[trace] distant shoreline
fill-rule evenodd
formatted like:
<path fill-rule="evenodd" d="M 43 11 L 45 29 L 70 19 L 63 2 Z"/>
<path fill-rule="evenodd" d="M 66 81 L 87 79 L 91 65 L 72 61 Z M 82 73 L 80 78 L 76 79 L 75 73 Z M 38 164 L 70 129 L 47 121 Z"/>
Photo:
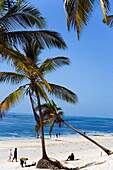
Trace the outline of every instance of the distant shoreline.
<path fill-rule="evenodd" d="M 0 137 L 0 141 L 5 141 L 10 140 L 8 141 L 13 140 L 27 140 L 40 139 L 40 137 L 38 138 L 34 136 L 35 137 Z M 63 135 L 59 135 L 61 136 L 57 138 L 56 135 L 51 135 L 51 138 L 49 135 L 45 135 L 45 139 L 54 139 L 65 138 L 72 137 L 72 138 L 81 136 L 81 137 L 85 138 L 79 134 L 75 133 L 77 134 L 71 134 Z M 86 135 L 91 137 L 96 136 L 113 136 L 113 134 L 111 133 L 105 133 L 101 134 L 91 134 L 93 135 L 86 134 Z"/>

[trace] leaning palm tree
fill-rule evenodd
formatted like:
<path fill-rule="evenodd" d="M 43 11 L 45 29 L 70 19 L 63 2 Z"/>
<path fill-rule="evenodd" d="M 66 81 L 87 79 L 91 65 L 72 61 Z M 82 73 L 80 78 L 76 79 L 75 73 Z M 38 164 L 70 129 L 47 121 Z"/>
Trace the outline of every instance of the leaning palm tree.
<path fill-rule="evenodd" d="M 107 17 L 109 10 L 110 12 L 110 1 L 108 0 L 64 0 L 64 5 L 66 12 L 66 16 L 68 29 L 69 31 L 72 27 L 76 30 L 77 34 L 79 40 L 80 36 L 80 34 L 84 26 L 87 25 L 91 17 L 91 15 L 94 10 L 96 3 L 97 1 L 98 5 L 100 1 L 100 5 L 104 16 L 104 20 L 107 24 L 108 22 L 108 15 Z"/>
<path fill-rule="evenodd" d="M 9 95 L 1 104 L 1 111 L 9 109 L 9 108 L 15 104 L 15 102 L 18 102 L 20 98 L 21 97 L 25 94 L 29 94 L 34 114 L 36 120 L 40 125 L 41 134 L 42 138 L 41 137 L 42 145 L 42 158 L 48 160 L 50 160 L 49 159 L 46 152 L 45 145 L 44 135 L 43 122 L 43 117 L 41 109 L 41 102 L 40 98 L 44 99 L 47 103 L 48 99 L 48 96 L 46 91 L 48 91 L 51 95 L 55 95 L 55 96 L 68 102 L 75 103 L 77 102 L 77 97 L 74 93 L 62 86 L 54 84 L 49 83 L 43 78 L 42 80 L 42 76 L 44 77 L 46 73 L 48 73 L 52 71 L 61 66 L 70 64 L 69 63 L 69 59 L 66 57 L 58 57 L 46 59 L 40 66 L 40 62 L 38 57 L 38 61 L 36 57 L 40 52 L 40 50 L 36 42 L 34 41 L 28 41 L 30 42 L 26 42 L 26 43 L 23 49 L 24 49 L 26 55 L 34 64 L 32 65 L 33 69 L 31 69 L 31 65 L 27 64 L 27 66 L 23 63 L 16 61 L 15 66 L 17 72 L 0 72 L 0 82 L 7 82 L 17 84 L 24 80 L 28 80 L 28 83 L 19 87 L 16 91 Z M 38 103 L 39 113 L 39 115 L 37 115 L 34 108 L 35 104 L 35 102 Z M 41 79 L 40 77 L 41 74 Z"/>
<path fill-rule="evenodd" d="M 90 137 L 82 133 L 76 129 L 74 128 L 65 121 L 64 121 L 62 117 L 64 113 L 63 112 L 61 108 L 57 107 L 57 106 L 53 100 L 52 101 L 51 103 L 49 100 L 49 102 L 42 105 L 42 109 L 43 117 L 44 125 L 48 125 L 46 124 L 50 123 L 50 129 L 49 133 L 51 133 L 55 124 L 56 124 L 60 127 L 64 124 L 73 130 L 87 139 L 91 142 L 98 146 L 99 147 L 105 152 L 109 155 L 113 154 L 113 152 L 110 150 L 104 147 Z M 39 129 L 39 124 L 36 124 L 35 129 L 36 133 Z M 38 109 L 37 107 L 36 109 Z"/>

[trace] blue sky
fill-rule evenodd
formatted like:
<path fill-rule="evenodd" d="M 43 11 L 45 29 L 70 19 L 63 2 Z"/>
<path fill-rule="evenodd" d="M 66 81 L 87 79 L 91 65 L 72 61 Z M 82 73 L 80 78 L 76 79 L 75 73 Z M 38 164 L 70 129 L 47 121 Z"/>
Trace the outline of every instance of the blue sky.
<path fill-rule="evenodd" d="M 34 0 L 33 2 L 35 6 L 39 9 L 42 14 L 47 20 L 48 30 L 60 32 L 68 47 L 69 48 L 65 50 L 51 49 L 52 50 L 45 49 L 41 55 L 41 59 L 43 60 L 49 57 L 64 56 L 69 57 L 71 62 L 70 66 L 65 66 L 50 74 L 46 76 L 48 82 L 55 83 L 66 87 L 74 92 L 78 95 L 79 101 L 77 105 L 70 104 L 60 100 L 53 98 L 60 108 L 61 106 L 66 116 L 67 115 L 99 117 L 109 117 L 113 118 L 113 30 L 102 23 L 103 16 L 100 8 L 96 7 L 95 13 L 93 13 L 92 17 L 87 27 L 85 27 L 81 34 L 81 37 L 79 41 L 77 39 L 76 32 L 72 30 L 68 32 L 66 24 L 66 18 L 64 9 L 63 4 L 63 0 L 59 0 L 55 1 L 51 0 Z M 30 113 L 32 112 L 29 100 L 26 98 L 19 103 L 16 107 L 11 109 L 10 112 L 21 113 Z M 7 96 L 6 95 L 14 90 L 16 86 L 6 85 L 1 85 L 1 91 L 0 100 Z M 13 69 L 4 63 L 0 63 L 1 69 L 3 71 L 8 71 Z M 111 5 L 113 6 L 113 2 Z"/>

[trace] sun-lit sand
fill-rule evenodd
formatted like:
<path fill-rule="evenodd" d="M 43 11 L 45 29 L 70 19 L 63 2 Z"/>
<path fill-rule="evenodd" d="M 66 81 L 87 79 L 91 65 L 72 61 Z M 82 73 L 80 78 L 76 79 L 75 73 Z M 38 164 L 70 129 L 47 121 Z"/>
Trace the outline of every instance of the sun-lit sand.
<path fill-rule="evenodd" d="M 107 154 L 95 145 L 90 142 L 86 139 L 81 136 L 70 136 L 64 137 L 60 136 L 59 138 L 51 137 L 53 138 L 47 138 L 46 140 L 46 144 L 47 152 L 49 157 L 52 158 L 59 160 L 63 165 L 71 168 L 75 168 L 87 170 L 113 170 L 113 155 L 108 156 Z M 0 169 L 2 170 L 6 170 L 8 169 L 13 170 L 17 169 L 19 170 L 23 169 L 20 165 L 19 158 L 24 157 L 28 157 L 27 165 L 28 164 L 32 164 L 32 162 L 37 162 L 41 157 L 41 146 L 40 139 L 18 139 L 14 140 L 0 140 Z M 113 151 L 113 136 L 111 135 L 100 135 L 96 136 L 91 137 L 105 147 Z M 8 162 L 9 149 L 13 149 L 13 151 L 16 146 L 18 149 L 18 162 Z M 67 157 L 73 152 L 75 156 L 75 160 L 73 161 L 66 161 Z M 24 169 L 28 170 L 32 170 L 36 169 L 35 165 L 30 167 L 25 167 Z"/>

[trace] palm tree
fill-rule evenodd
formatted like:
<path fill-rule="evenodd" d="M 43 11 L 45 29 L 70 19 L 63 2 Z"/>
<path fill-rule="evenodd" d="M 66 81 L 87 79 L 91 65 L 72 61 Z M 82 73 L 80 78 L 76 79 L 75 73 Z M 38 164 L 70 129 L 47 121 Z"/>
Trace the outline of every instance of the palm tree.
<path fill-rule="evenodd" d="M 20 97 L 22 97 L 24 93 L 25 94 L 29 94 L 34 114 L 36 120 L 40 125 L 41 134 L 42 138 L 41 137 L 42 143 L 42 158 L 44 159 L 48 159 L 48 157 L 45 148 L 44 132 L 43 125 L 43 117 L 41 109 L 41 103 L 40 98 L 43 98 L 47 103 L 48 99 L 48 96 L 45 90 L 47 90 L 50 94 L 51 95 L 55 95 L 55 96 L 68 102 L 75 103 L 77 102 L 77 97 L 74 93 L 62 86 L 57 85 L 49 83 L 43 78 L 45 74 L 52 71 L 61 66 L 70 64 L 69 63 L 69 59 L 66 57 L 58 57 L 46 59 L 40 66 L 39 63 L 39 59 L 38 57 L 38 61 L 36 57 L 40 53 L 40 49 L 38 47 L 36 42 L 34 41 L 29 41 L 29 42 L 25 44 L 24 48 L 25 53 L 34 64 L 32 70 L 27 63 L 27 67 L 24 63 L 22 64 L 21 62 L 15 63 L 15 67 L 17 72 L 0 72 L 0 82 L 7 82 L 15 84 L 21 83 L 21 81 L 26 80 L 30 81 L 26 84 L 21 86 L 14 92 L 9 95 L 1 104 L 1 111 L 7 110 L 17 102 L 19 101 Z M 34 102 L 38 103 L 39 113 L 39 117 L 36 113 L 34 108 L 35 104 Z M 40 77 L 41 74 L 41 79 Z"/>
<path fill-rule="evenodd" d="M 49 133 L 51 133 L 55 124 L 56 124 L 60 127 L 64 124 L 73 130 L 87 139 L 91 142 L 98 146 L 99 147 L 108 154 L 108 155 L 113 154 L 113 152 L 108 149 L 104 147 L 94 140 L 88 136 L 82 133 L 76 129 L 74 128 L 65 121 L 64 121 L 62 117 L 64 113 L 63 112 L 61 108 L 57 107 L 58 106 L 54 103 L 53 99 L 51 103 L 49 100 L 49 102 L 42 105 L 42 111 L 43 115 L 44 123 L 45 125 L 49 123 L 50 123 L 50 129 Z M 39 124 L 36 124 L 35 129 L 36 133 L 39 129 Z M 45 116 L 46 118 L 45 120 L 44 118 Z"/>
<path fill-rule="evenodd" d="M 34 38 L 34 41 L 37 41 L 38 47 L 42 49 L 46 47 L 51 48 L 55 47 L 65 49 L 66 45 L 61 36 L 59 33 L 53 31 L 45 30 L 25 31 L 29 27 L 34 27 L 39 29 L 43 29 L 46 27 L 46 23 L 44 18 L 43 18 L 38 10 L 32 6 L 24 2 L 23 0 L 18 3 L 16 1 L 10 0 L 2 0 L 0 4 L 0 30 L 0 55 L 3 59 L 8 60 L 10 59 L 14 61 L 18 59 L 19 60 L 26 63 L 26 59 L 24 55 L 20 55 L 22 54 L 18 51 L 18 45 L 20 46 L 24 44 L 22 43 L 28 41 L 28 38 Z"/>
<path fill-rule="evenodd" d="M 104 16 L 104 19 L 105 23 L 108 23 L 108 18 L 107 14 L 110 10 L 110 4 L 109 0 L 84 0 L 86 1 L 80 0 L 64 0 L 64 5 L 66 12 L 66 16 L 68 29 L 69 31 L 72 27 L 76 30 L 77 34 L 79 40 L 80 36 L 80 33 L 85 25 L 87 25 L 91 17 L 92 12 L 94 11 L 95 3 L 97 2 L 99 3 L 100 1 L 100 5 Z"/>

